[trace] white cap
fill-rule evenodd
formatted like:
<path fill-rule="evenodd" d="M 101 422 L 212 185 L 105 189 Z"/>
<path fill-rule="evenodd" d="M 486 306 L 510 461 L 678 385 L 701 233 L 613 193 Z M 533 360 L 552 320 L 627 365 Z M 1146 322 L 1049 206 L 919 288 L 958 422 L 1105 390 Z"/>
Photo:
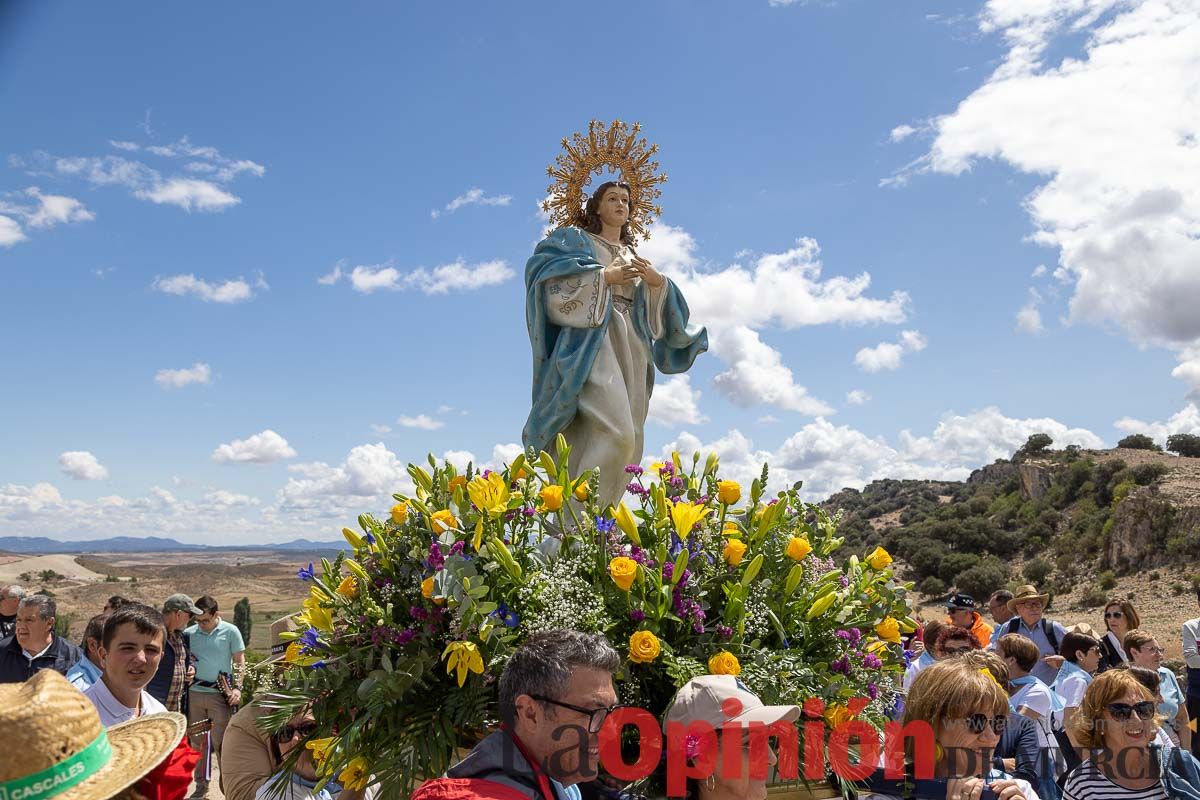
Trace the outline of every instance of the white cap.
<path fill-rule="evenodd" d="M 767 725 L 780 721 L 793 722 L 799 717 L 801 709 L 795 705 L 767 706 L 738 679 L 731 675 L 705 675 L 693 679 L 679 689 L 665 717 L 664 726 L 674 721 L 685 724 L 702 720 L 717 729 L 730 721 L 745 725 L 751 722 L 760 722 Z"/>

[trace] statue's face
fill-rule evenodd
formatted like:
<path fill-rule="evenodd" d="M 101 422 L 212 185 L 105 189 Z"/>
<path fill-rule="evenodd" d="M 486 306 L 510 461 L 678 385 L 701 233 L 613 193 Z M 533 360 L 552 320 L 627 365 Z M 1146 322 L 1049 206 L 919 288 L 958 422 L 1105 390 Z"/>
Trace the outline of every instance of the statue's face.
<path fill-rule="evenodd" d="M 597 213 L 601 220 L 606 226 L 619 227 L 625 224 L 629 220 L 630 206 L 629 192 L 621 187 L 615 186 L 607 189 L 599 204 Z"/>

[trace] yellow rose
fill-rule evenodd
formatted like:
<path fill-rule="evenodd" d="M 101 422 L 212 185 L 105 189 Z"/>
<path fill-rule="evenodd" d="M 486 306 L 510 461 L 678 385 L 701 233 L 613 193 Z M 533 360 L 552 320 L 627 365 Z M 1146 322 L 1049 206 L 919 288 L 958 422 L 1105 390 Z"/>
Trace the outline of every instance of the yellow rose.
<path fill-rule="evenodd" d="M 540 495 L 544 511 L 554 512 L 560 510 L 563 503 L 563 488 L 558 485 L 551 485 L 541 490 Z"/>
<path fill-rule="evenodd" d="M 882 547 L 877 547 L 866 557 L 866 561 L 871 568 L 877 571 L 883 570 L 894 561 L 889 553 Z"/>
<path fill-rule="evenodd" d="M 636 631 L 630 638 L 629 645 L 629 659 L 636 663 L 651 663 L 658 657 L 661 651 L 661 646 L 659 640 L 651 631 Z"/>
<path fill-rule="evenodd" d="M 337 590 L 339 594 L 352 599 L 358 597 L 359 593 L 359 589 L 356 581 L 353 576 L 346 576 L 340 583 Z"/>
<path fill-rule="evenodd" d="M 609 566 L 609 574 L 616 585 L 623 591 L 629 591 L 636 577 L 637 563 L 628 557 L 620 556 L 612 559 Z"/>
<path fill-rule="evenodd" d="M 708 667 L 710 674 L 719 675 L 736 675 L 740 674 L 741 669 L 739 661 L 733 654 L 726 651 L 721 651 L 709 658 Z"/>
<path fill-rule="evenodd" d="M 724 558 L 729 565 L 735 566 L 741 562 L 746 551 L 747 547 L 740 539 L 731 539 L 726 542 L 723 553 Z"/>
<path fill-rule="evenodd" d="M 580 502 L 584 502 L 588 499 L 590 492 L 589 484 L 586 482 L 578 484 L 573 493 L 574 497 Z"/>
<path fill-rule="evenodd" d="M 730 480 L 723 480 L 717 482 L 718 496 L 719 501 L 726 505 L 734 505 L 740 500 L 741 494 L 740 486 L 737 482 Z"/>
<path fill-rule="evenodd" d="M 434 589 L 434 579 L 432 576 L 422 580 L 421 587 L 422 595 L 426 598 L 432 598 Z"/>
<path fill-rule="evenodd" d="M 898 621 L 890 616 L 886 616 L 880 623 L 875 626 L 875 632 L 879 635 L 882 640 L 896 644 L 901 643 L 900 629 Z"/>
<path fill-rule="evenodd" d="M 854 715 L 847 706 L 839 704 L 832 704 L 825 709 L 824 718 L 833 729 L 852 720 Z"/>
<path fill-rule="evenodd" d="M 355 756 L 341 772 L 338 777 L 339 782 L 345 789 L 358 790 L 365 788 L 369 780 L 370 775 L 366 759 L 361 756 Z"/>
<path fill-rule="evenodd" d="M 810 543 L 806 537 L 798 536 L 791 538 L 786 548 L 785 553 L 788 557 L 796 561 L 801 561 L 811 553 L 813 549 Z"/>
<path fill-rule="evenodd" d="M 436 535 L 451 529 L 459 529 L 460 524 L 453 514 L 450 510 L 441 510 L 433 513 L 431 521 L 431 527 Z"/>
<path fill-rule="evenodd" d="M 402 502 L 395 505 L 391 508 L 391 518 L 394 523 L 398 525 L 402 525 L 406 522 L 408 515 L 408 505 Z"/>

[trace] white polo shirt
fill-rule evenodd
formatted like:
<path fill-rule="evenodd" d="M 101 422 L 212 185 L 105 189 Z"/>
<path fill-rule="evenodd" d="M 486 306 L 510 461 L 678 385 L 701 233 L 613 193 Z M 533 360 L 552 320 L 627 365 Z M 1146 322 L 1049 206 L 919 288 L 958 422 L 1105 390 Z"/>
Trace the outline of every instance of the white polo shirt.
<path fill-rule="evenodd" d="M 167 708 L 143 689 L 140 700 L 140 712 L 124 705 L 114 697 L 102 678 L 82 692 L 96 707 L 102 723 L 106 728 L 144 715 L 166 712 Z"/>

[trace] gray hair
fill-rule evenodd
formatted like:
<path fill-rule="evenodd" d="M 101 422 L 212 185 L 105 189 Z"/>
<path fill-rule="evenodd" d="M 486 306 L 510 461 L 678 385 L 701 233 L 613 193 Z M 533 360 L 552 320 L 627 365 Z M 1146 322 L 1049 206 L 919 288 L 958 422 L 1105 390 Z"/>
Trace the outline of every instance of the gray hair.
<path fill-rule="evenodd" d="M 502 721 L 510 726 L 514 724 L 516 716 L 516 699 L 522 695 L 540 695 L 553 698 L 560 697 L 569 684 L 573 668 L 590 668 L 615 673 L 621 664 L 621 658 L 603 634 L 564 630 L 552 630 L 533 635 L 513 653 L 505 667 L 499 681 L 499 709 Z"/>
<path fill-rule="evenodd" d="M 22 586 L 15 584 L 6 587 L 4 591 L 0 593 L 0 600 L 5 599 L 21 599 L 26 595 L 26 591 Z"/>
<path fill-rule="evenodd" d="M 55 601 L 51 597 L 41 594 L 24 596 L 18 607 L 19 611 L 29 607 L 34 607 L 38 609 L 39 616 L 41 620 L 45 621 L 56 617 L 57 610 Z"/>

